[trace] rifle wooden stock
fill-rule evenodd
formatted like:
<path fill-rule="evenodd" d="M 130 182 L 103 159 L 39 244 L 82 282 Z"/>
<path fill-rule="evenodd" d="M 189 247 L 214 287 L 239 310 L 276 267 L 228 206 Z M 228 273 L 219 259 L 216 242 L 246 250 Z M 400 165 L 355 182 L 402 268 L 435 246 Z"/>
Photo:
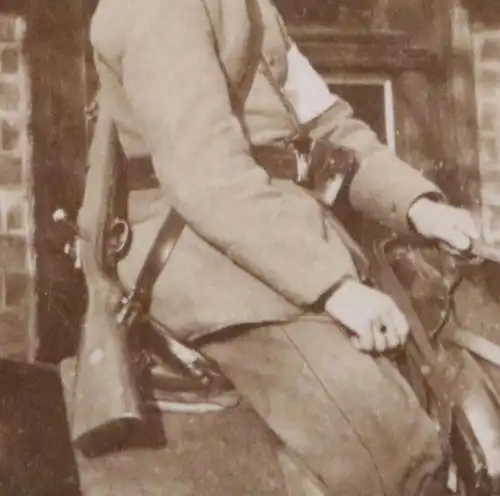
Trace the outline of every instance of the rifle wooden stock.
<path fill-rule="evenodd" d="M 121 441 L 128 429 L 142 423 L 141 400 L 137 391 L 136 380 L 132 369 L 128 346 L 128 334 L 131 324 L 131 320 L 123 321 L 117 318 L 117 308 L 121 295 L 111 284 L 106 288 L 94 285 L 89 290 L 87 310 L 83 327 L 77 363 L 72 410 L 72 439 L 76 446 L 86 452 L 108 448 Z"/>
<path fill-rule="evenodd" d="M 76 446 L 88 452 L 101 449 L 106 445 L 121 441 L 124 427 L 144 422 L 140 400 L 128 350 L 128 334 L 133 318 L 120 321 L 118 313 L 122 296 L 120 287 L 116 279 L 116 257 L 109 251 L 106 241 L 107 230 L 115 215 L 115 205 L 118 185 L 119 163 L 119 147 L 117 133 L 112 120 L 102 109 L 99 113 L 89 154 L 89 166 L 85 194 L 78 221 L 84 239 L 80 241 L 79 255 L 88 291 L 88 305 L 82 330 L 75 375 L 72 403 L 67 410 L 72 412 L 70 424 L 72 438 Z"/>

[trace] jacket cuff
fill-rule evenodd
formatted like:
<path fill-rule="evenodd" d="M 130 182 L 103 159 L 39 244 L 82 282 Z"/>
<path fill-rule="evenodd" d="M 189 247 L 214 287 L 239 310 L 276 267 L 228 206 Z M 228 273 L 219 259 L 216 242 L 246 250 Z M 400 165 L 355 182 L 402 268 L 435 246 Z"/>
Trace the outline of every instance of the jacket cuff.
<path fill-rule="evenodd" d="M 409 207 L 407 213 L 407 221 L 411 232 L 419 234 L 410 216 L 409 215 L 411 209 L 415 203 L 421 199 L 428 199 L 434 202 L 439 203 L 449 203 L 443 192 L 436 193 L 430 193 L 424 194 L 414 199 L 414 200 Z"/>
<path fill-rule="evenodd" d="M 417 199 L 429 195 L 444 199 L 444 195 L 437 186 L 423 176 L 421 172 L 413 168 L 396 157 L 389 149 L 381 148 L 364 160 L 361 165 L 351 184 L 349 192 L 349 200 L 353 207 L 387 226 L 391 229 L 403 234 L 411 232 L 411 226 L 409 222 L 408 215 L 410 208 Z"/>
<path fill-rule="evenodd" d="M 311 309 L 313 313 L 324 313 L 326 305 L 328 301 L 346 282 L 351 281 L 358 281 L 354 276 L 350 274 L 346 274 L 335 282 L 328 290 L 324 292 L 316 302 L 312 305 Z"/>
<path fill-rule="evenodd" d="M 309 123 L 308 127 L 312 138 L 327 137 L 333 143 L 353 150 L 360 165 L 358 171 L 354 176 L 349 188 L 349 201 L 353 208 L 395 230 L 403 233 L 411 231 L 407 216 L 409 208 L 418 197 L 430 194 L 442 195 L 441 191 L 431 182 L 425 179 L 421 173 L 400 159 L 386 146 L 381 143 L 373 131 L 365 123 L 353 118 L 352 108 L 346 102 L 339 98 L 329 110 Z"/>

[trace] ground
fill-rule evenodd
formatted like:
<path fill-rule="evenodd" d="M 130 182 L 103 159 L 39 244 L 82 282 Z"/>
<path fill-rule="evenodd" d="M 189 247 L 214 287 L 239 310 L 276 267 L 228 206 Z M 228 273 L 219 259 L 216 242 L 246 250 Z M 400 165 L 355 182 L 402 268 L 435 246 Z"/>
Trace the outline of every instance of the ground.
<path fill-rule="evenodd" d="M 117 453 L 95 458 L 84 457 L 70 446 L 62 391 L 57 369 L 0 360 L 0 483 L 0 496 L 166 496 L 286 496 L 275 453 L 276 441 L 249 407 L 243 403 L 236 408 L 219 413 L 203 414 L 168 414 L 149 424 L 155 439 L 160 440 L 159 447 L 150 447 L 146 444 Z"/>
<path fill-rule="evenodd" d="M 74 449 L 80 489 L 82 496 L 160 496 L 167 493 L 173 496 L 235 496 L 239 495 L 272 496 L 285 496 L 282 477 L 277 460 L 278 442 L 261 420 L 243 400 L 237 407 L 214 413 L 195 414 L 147 412 L 148 419 L 139 434 L 129 436 L 126 449 L 92 458 Z M 63 361 L 59 369 L 63 385 L 67 416 L 71 417 L 75 372 L 75 359 L 68 359 Z"/>
<path fill-rule="evenodd" d="M 183 496 L 286 496 L 281 476 L 272 447 L 272 440 L 255 414 L 247 406 L 243 405 L 235 409 L 222 413 L 197 415 L 193 414 L 170 414 L 163 418 L 167 443 L 164 448 L 136 450 L 92 460 L 81 456 L 77 457 L 80 475 L 80 486 L 84 496 L 160 496 L 164 495 Z"/>

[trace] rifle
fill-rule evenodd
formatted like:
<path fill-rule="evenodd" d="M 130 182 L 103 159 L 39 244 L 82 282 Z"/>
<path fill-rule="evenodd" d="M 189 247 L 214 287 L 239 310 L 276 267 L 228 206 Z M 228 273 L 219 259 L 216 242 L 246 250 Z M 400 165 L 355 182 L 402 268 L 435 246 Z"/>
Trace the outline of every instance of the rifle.
<path fill-rule="evenodd" d="M 118 261 L 126 254 L 131 240 L 131 232 L 124 218 L 126 214 L 123 201 L 127 199 L 127 186 L 125 180 L 125 162 L 114 124 L 108 116 L 100 112 L 97 119 L 94 137 L 89 154 L 89 166 L 85 194 L 77 226 L 72 226 L 63 213 L 56 213 L 55 220 L 64 221 L 79 241 L 77 250 L 66 247 L 65 252 L 76 256 L 85 277 L 88 292 L 87 305 L 78 352 L 76 376 L 71 378 L 72 371 L 63 366 L 61 370 L 62 380 L 74 390 L 68 407 L 71 417 L 70 423 L 72 440 L 79 449 L 90 455 L 119 446 L 125 439 L 128 432 L 146 424 L 146 419 L 130 348 L 130 335 L 136 323 L 147 321 L 153 331 L 160 337 L 169 357 L 176 359 L 187 375 L 202 387 L 208 388 L 222 379 L 216 366 L 195 349 L 179 341 L 161 324 L 151 319 L 147 312 L 154 284 L 173 250 L 185 225 L 184 221 L 174 209 L 168 214 L 151 247 L 132 290 L 127 293 L 119 282 L 116 269 Z"/>
<path fill-rule="evenodd" d="M 108 242 L 108 238 L 113 230 L 120 229 L 120 237 L 128 242 L 128 233 L 121 229 L 126 225 L 115 222 L 117 190 L 120 186 L 119 150 L 117 132 L 111 117 L 101 110 L 98 115 L 92 144 L 89 154 L 87 185 L 79 218 L 80 239 L 78 243 L 79 261 L 85 277 L 87 289 L 87 306 L 79 345 L 73 394 L 68 410 L 71 414 L 70 425 L 72 439 L 76 446 L 87 452 L 97 441 L 111 443 L 133 424 L 141 423 L 144 419 L 134 373 L 129 366 L 130 358 L 128 343 L 128 330 L 132 324 L 132 316 L 127 320 L 117 318 L 123 296 L 116 278 L 117 252 L 126 248 L 123 242 L 119 247 Z"/>

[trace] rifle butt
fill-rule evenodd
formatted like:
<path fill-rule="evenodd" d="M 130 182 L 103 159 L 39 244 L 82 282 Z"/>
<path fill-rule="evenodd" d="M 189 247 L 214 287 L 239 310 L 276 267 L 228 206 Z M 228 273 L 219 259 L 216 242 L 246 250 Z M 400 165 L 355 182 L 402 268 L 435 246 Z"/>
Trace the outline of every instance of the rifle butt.
<path fill-rule="evenodd" d="M 83 329 L 81 342 L 74 374 L 70 411 L 71 415 L 70 424 L 72 440 L 76 447 L 89 456 L 105 451 L 118 449 L 126 440 L 129 434 L 136 431 L 145 423 L 141 400 L 137 386 L 137 382 L 131 363 L 128 339 L 128 327 L 118 323 L 114 314 L 108 311 L 99 304 L 89 306 L 85 323 Z"/>

